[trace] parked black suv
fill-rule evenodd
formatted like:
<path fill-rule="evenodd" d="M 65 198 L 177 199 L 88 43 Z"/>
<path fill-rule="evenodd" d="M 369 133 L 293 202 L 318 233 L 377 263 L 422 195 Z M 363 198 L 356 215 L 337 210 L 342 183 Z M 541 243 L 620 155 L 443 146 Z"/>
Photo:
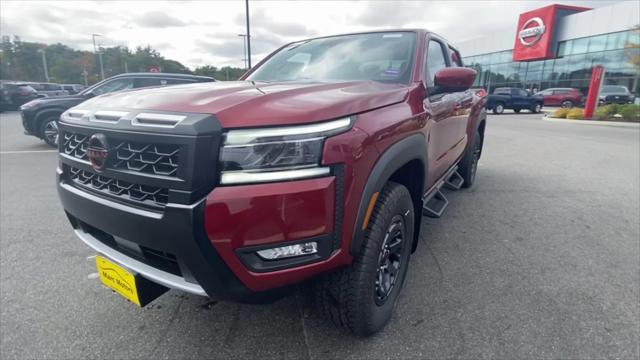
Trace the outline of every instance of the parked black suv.
<path fill-rule="evenodd" d="M 53 147 L 57 147 L 58 137 L 58 121 L 61 114 L 68 109 L 79 104 L 92 97 L 116 91 L 138 88 L 215 81 L 215 79 L 209 77 L 180 74 L 158 73 L 127 73 L 114 76 L 104 80 L 90 87 L 75 95 L 41 98 L 28 102 L 20 107 L 25 134 L 40 138 Z"/>

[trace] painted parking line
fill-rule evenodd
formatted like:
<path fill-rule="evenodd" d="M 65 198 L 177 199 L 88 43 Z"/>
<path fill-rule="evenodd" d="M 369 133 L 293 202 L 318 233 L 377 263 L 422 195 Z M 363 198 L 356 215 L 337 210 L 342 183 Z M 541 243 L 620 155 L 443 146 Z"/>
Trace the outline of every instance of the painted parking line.
<path fill-rule="evenodd" d="M 0 155 L 9 154 L 23 154 L 42 153 L 55 153 L 59 151 L 57 150 L 25 150 L 23 151 L 0 151 Z"/>

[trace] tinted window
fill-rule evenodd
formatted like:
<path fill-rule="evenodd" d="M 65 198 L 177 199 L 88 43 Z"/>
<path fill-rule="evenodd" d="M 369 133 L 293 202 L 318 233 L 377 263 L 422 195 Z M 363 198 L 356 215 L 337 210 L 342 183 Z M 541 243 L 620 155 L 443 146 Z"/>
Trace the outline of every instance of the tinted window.
<path fill-rule="evenodd" d="M 137 88 L 156 86 L 160 86 L 163 85 L 161 81 L 165 81 L 165 79 L 157 78 L 136 78 L 134 83 L 134 87 Z"/>
<path fill-rule="evenodd" d="M 162 85 L 172 85 L 190 83 L 194 83 L 194 81 L 186 79 L 166 79 Z"/>
<path fill-rule="evenodd" d="M 116 91 L 119 91 L 133 88 L 133 79 L 129 78 L 116 79 L 108 82 L 96 88 L 91 91 L 94 95 L 99 95 Z"/>
<path fill-rule="evenodd" d="M 430 39 L 427 52 L 426 65 L 427 82 L 428 86 L 434 86 L 434 77 L 437 71 L 447 67 L 447 63 L 446 58 L 444 54 L 443 48 L 440 42 Z"/>
<path fill-rule="evenodd" d="M 525 97 L 529 95 L 530 94 L 526 91 L 521 89 L 514 89 L 514 95 L 524 96 Z"/>
<path fill-rule="evenodd" d="M 337 81 L 368 80 L 395 83 L 408 83 L 412 72 L 416 34 L 409 32 L 395 32 L 391 33 L 374 33 L 338 36 L 308 40 L 295 43 L 286 46 L 270 58 L 247 79 L 258 81 L 319 81 L 328 82 Z"/>
<path fill-rule="evenodd" d="M 499 95 L 510 95 L 511 93 L 511 92 L 510 88 L 497 88 L 496 90 L 495 88 L 494 94 Z"/>

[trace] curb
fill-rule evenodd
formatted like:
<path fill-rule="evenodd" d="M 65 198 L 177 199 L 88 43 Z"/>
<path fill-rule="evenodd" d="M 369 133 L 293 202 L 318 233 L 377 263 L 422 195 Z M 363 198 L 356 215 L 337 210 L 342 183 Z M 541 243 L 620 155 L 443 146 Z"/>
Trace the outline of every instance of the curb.
<path fill-rule="evenodd" d="M 556 118 L 545 116 L 543 116 L 541 120 L 551 122 L 567 123 L 587 125 L 595 125 L 608 126 L 619 127 L 636 128 L 640 128 L 640 123 L 626 122 L 607 121 L 589 120 L 576 120 L 568 119 Z"/>

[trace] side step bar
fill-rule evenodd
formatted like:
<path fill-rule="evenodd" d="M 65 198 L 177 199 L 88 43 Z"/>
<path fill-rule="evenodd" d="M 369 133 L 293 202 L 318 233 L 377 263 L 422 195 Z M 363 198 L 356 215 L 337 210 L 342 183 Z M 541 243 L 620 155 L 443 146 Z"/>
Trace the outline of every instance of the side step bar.
<path fill-rule="evenodd" d="M 464 178 L 455 170 L 447 180 L 445 180 L 445 185 L 448 189 L 453 190 L 459 190 L 462 186 L 464 182 Z"/>
<path fill-rule="evenodd" d="M 456 190 L 460 189 L 464 182 L 464 180 L 461 175 L 457 172 L 458 167 L 454 165 L 443 178 L 444 179 L 440 181 L 423 197 L 423 215 L 428 217 L 435 218 L 440 218 L 449 203 L 449 202 L 442 191 L 442 188 L 445 187 L 452 190 Z"/>
<path fill-rule="evenodd" d="M 424 203 L 423 208 L 423 215 L 433 218 L 440 218 L 449 203 L 445 196 L 441 191 L 441 189 L 437 189 L 429 199 Z"/>

